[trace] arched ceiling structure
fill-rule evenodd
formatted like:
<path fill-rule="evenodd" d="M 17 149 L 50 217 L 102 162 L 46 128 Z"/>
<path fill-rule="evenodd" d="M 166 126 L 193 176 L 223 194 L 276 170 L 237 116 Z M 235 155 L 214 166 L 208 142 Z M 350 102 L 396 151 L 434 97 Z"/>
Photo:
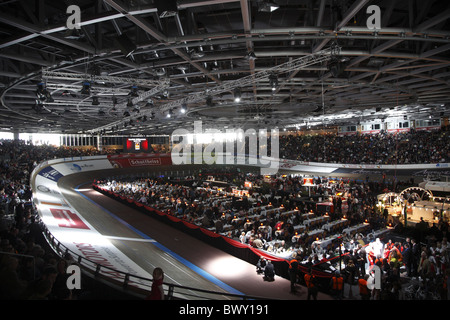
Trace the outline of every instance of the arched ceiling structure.
<path fill-rule="evenodd" d="M 83 0 L 79 1 L 11 0 L 0 2 L 0 79 L 1 101 L 0 131 L 73 133 L 168 134 L 180 127 L 190 127 L 195 120 L 201 120 L 204 127 L 216 128 L 247 127 L 286 127 L 309 123 L 336 125 L 392 116 L 408 116 L 413 119 L 450 116 L 450 2 L 444 0 L 273 0 L 279 9 L 269 12 L 266 0 L 182 0 L 176 1 L 128 0 Z M 302 64 L 293 69 L 277 70 L 277 66 L 315 55 L 336 46 L 340 51 L 328 59 Z M 370 29 L 366 23 L 372 13 L 366 10 L 371 4 L 380 7 L 380 29 Z M 67 29 L 67 19 L 73 17 L 67 8 L 75 3 L 80 9 L 80 29 Z M 267 76 L 240 85 L 240 80 L 258 76 L 265 72 Z M 89 93 L 82 93 L 83 83 L 89 83 Z M 165 15 L 162 5 L 173 6 Z M 238 103 L 234 98 L 239 92 L 242 97 Z M 39 89 L 48 95 L 38 96 Z M 196 95 L 197 99 L 185 100 Z"/>

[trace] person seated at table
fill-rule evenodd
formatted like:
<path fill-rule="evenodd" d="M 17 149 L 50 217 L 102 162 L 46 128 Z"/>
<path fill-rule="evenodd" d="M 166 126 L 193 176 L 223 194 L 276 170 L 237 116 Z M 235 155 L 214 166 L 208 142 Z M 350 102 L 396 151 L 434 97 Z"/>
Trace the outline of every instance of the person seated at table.
<path fill-rule="evenodd" d="M 252 246 L 258 249 L 265 249 L 264 242 L 262 238 L 260 233 L 258 233 L 255 237 L 252 243 Z"/>
<path fill-rule="evenodd" d="M 365 244 L 365 242 L 364 242 L 362 234 L 358 234 L 357 237 L 357 242 L 362 246 L 366 245 Z"/>
<path fill-rule="evenodd" d="M 320 243 L 315 241 L 315 242 L 312 243 L 311 248 L 313 253 L 319 255 L 323 255 L 324 253 L 324 252 L 323 248 L 322 248 Z"/>
<path fill-rule="evenodd" d="M 255 231 L 254 233 L 254 229 L 252 229 L 248 230 L 245 234 L 245 243 L 250 243 L 250 240 L 253 236 L 254 238 Z"/>
<path fill-rule="evenodd" d="M 239 237 L 240 242 L 242 243 L 246 243 L 246 233 L 244 232 L 243 231 Z"/>

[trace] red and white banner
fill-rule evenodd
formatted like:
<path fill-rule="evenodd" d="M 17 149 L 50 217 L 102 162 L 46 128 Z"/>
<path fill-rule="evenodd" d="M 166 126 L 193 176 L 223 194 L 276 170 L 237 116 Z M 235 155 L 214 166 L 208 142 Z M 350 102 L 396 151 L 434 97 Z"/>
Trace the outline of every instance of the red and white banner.
<path fill-rule="evenodd" d="M 62 209 L 50 208 L 50 211 L 55 219 L 57 220 L 59 228 L 60 227 L 70 228 L 83 229 L 89 229 L 89 228 L 80 218 L 77 214 L 67 209 Z"/>
<path fill-rule="evenodd" d="M 142 167 L 149 166 L 172 165 L 172 162 L 170 154 L 146 154 L 143 153 L 139 154 L 128 154 L 112 155 L 108 155 L 108 159 L 114 168 Z"/>

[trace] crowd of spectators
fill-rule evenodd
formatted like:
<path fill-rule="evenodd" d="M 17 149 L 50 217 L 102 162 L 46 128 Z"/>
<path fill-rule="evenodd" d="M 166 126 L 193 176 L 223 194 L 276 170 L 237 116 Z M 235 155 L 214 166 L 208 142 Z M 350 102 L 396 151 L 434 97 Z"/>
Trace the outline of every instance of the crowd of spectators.
<path fill-rule="evenodd" d="M 392 133 L 381 132 L 376 134 L 367 134 L 339 135 L 334 133 L 311 135 L 281 135 L 279 140 L 280 152 L 280 158 L 310 162 L 342 163 L 351 164 L 414 164 L 450 162 L 450 131 L 443 129 L 432 131 L 417 131 L 412 129 L 408 132 Z"/>
<path fill-rule="evenodd" d="M 30 185 L 30 174 L 36 165 L 45 160 L 64 157 L 96 155 L 98 151 L 88 148 L 75 148 L 57 147 L 45 145 L 35 146 L 20 140 L 0 140 L 0 259 L 0 300 L 28 299 L 33 300 L 49 299 L 62 300 L 74 298 L 73 291 L 67 290 L 66 281 L 67 276 L 65 269 L 69 263 L 73 263 L 70 256 L 63 259 L 57 256 L 47 245 L 42 233 L 42 227 L 39 215 L 32 203 L 32 193 Z"/>
<path fill-rule="evenodd" d="M 264 233 L 259 232 L 258 217 L 249 225 L 244 218 L 233 223 L 234 216 L 247 217 L 252 206 L 247 197 L 232 197 L 226 200 L 215 197 L 210 188 L 195 188 L 202 183 L 193 179 L 190 185 L 167 184 L 157 179 L 148 179 L 131 182 L 115 182 L 115 190 L 133 197 L 137 200 L 206 227 L 228 235 L 253 246 L 259 246 L 261 238 L 266 241 L 281 240 L 279 248 L 294 247 L 300 261 L 314 264 L 318 251 L 327 249 L 318 247 L 312 237 L 307 238 L 297 237 L 294 244 L 295 227 L 302 223 L 301 215 L 312 213 L 317 216 L 322 215 L 308 198 L 331 196 L 337 209 L 339 197 L 334 197 L 336 188 L 313 188 L 306 200 L 296 201 L 294 194 L 300 195 L 302 184 L 298 178 L 276 179 L 264 183 L 261 176 L 244 176 L 244 173 L 225 170 L 219 179 L 228 182 L 249 180 L 262 190 L 256 197 L 257 206 L 283 207 L 285 211 L 297 210 L 295 214 L 277 216 L 273 219 L 264 221 Z M 0 140 L 0 235 L 1 239 L 0 272 L 0 299 L 22 298 L 27 299 L 70 299 L 70 293 L 63 284 L 64 268 L 70 261 L 56 257 L 52 251 L 47 251 L 42 236 L 39 217 L 31 202 L 29 176 L 35 166 L 43 161 L 51 159 L 106 154 L 94 148 L 74 148 L 32 145 L 22 141 Z M 400 164 L 450 162 L 447 130 L 388 134 L 339 136 L 330 134 L 313 136 L 280 136 L 280 158 L 317 162 Z M 427 289 L 436 284 L 435 279 L 447 273 L 448 254 L 444 256 L 449 225 L 443 227 L 440 235 L 420 240 L 420 258 L 410 266 L 407 261 L 411 246 L 406 242 L 396 247 L 402 256 L 402 264 L 408 275 L 434 280 L 426 282 Z M 374 208 L 376 196 L 386 186 L 377 182 L 366 182 L 358 184 L 352 182 L 345 198 L 347 206 L 346 218 L 350 225 L 357 225 L 367 221 L 370 231 L 386 225 L 386 218 Z M 353 248 L 352 243 L 367 243 L 367 239 L 361 239 L 362 233 L 346 234 L 347 253 L 364 248 L 357 246 Z M 389 260 L 383 262 L 383 275 L 393 280 L 398 273 L 398 268 L 393 272 Z M 344 212 L 337 210 L 329 214 L 332 221 L 342 218 Z M 327 259 L 336 253 L 331 250 L 327 254 Z M 225 230 L 225 225 L 232 225 L 232 230 Z M 279 233 L 277 224 L 283 226 Z M 246 234 L 240 239 L 243 230 Z"/>
<path fill-rule="evenodd" d="M 414 254 L 419 250 L 419 256 L 410 254 L 411 240 L 407 238 L 394 242 L 390 241 L 391 232 L 386 228 L 387 218 L 376 206 L 376 195 L 385 187 L 382 183 L 365 181 L 359 182 L 345 180 L 333 181 L 328 178 L 314 178 L 316 187 L 308 191 L 308 197 L 301 197 L 302 188 L 301 177 L 289 176 L 279 176 L 268 181 L 262 176 L 250 174 L 244 177 L 253 184 L 247 196 L 234 195 L 230 186 L 211 187 L 211 175 L 191 177 L 177 181 L 160 178 L 140 178 L 123 181 L 110 180 L 96 181 L 98 186 L 164 212 L 234 239 L 250 246 L 278 255 L 287 259 L 295 258 L 301 266 L 338 270 L 336 258 L 340 252 L 344 254 L 341 267 L 347 288 L 346 295 L 352 295 L 351 288 L 357 284 L 358 279 L 368 279 L 368 266 L 376 264 L 381 267 L 383 280 L 383 290 L 373 291 L 372 299 L 406 299 L 405 295 L 409 294 L 408 299 L 415 299 L 418 291 L 410 292 L 404 281 L 421 277 L 420 285 L 424 294 L 438 293 L 440 298 L 447 298 L 443 284 L 446 280 L 448 260 L 448 222 L 443 220 L 441 232 L 419 232 L 414 235 L 427 235 L 427 237 L 412 240 L 416 245 Z M 298 237 L 296 231 L 298 226 L 303 227 L 305 221 L 311 221 L 325 214 L 330 216 L 329 223 L 337 222 L 336 227 L 325 232 L 317 233 L 325 224 L 319 223 L 313 227 L 307 226 Z M 331 198 L 335 209 L 331 212 L 319 212 L 316 205 L 318 197 L 325 199 Z M 278 212 L 270 214 L 263 209 L 269 205 L 273 208 L 284 208 Z M 219 177 L 227 182 L 228 175 L 220 172 Z M 230 176 L 242 178 L 242 172 L 236 172 Z M 345 232 L 353 226 L 360 227 L 352 232 Z M 383 235 L 385 243 L 379 241 L 379 235 Z M 264 193 L 260 193 L 264 183 L 266 187 Z M 346 204 L 345 211 L 339 199 Z M 310 215 L 305 220 L 301 215 Z M 434 261 L 433 268 L 428 261 Z M 382 243 L 382 246 L 377 248 L 377 243 Z M 282 215 L 283 211 L 291 214 Z"/>

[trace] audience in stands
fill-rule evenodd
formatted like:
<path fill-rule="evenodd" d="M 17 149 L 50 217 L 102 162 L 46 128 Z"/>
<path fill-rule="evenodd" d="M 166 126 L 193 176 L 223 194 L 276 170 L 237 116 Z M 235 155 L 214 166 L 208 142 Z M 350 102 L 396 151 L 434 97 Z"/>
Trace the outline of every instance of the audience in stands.
<path fill-rule="evenodd" d="M 56 158 L 86 156 L 108 153 L 99 151 L 94 148 L 87 149 L 30 145 L 24 142 L 2 140 L 0 144 L 0 240 L 0 299 L 69 299 L 71 294 L 65 290 L 59 270 L 66 263 L 44 248 L 38 214 L 32 204 L 29 176 L 34 167 L 42 161 Z M 311 162 L 401 164 L 450 162 L 449 131 L 439 130 L 434 132 L 414 131 L 393 135 L 387 134 L 342 136 L 334 135 L 308 136 L 280 136 L 280 157 Z M 440 298 L 447 299 L 447 283 L 449 254 L 447 221 L 439 221 L 437 226 L 414 234 L 415 238 L 404 242 L 386 243 L 384 257 L 375 257 L 383 273 L 382 291 L 371 290 L 372 299 L 417 299 L 419 293 L 429 298 L 438 293 Z M 137 200 L 160 209 L 165 209 L 170 198 L 186 200 L 171 202 L 170 214 L 180 216 L 194 223 L 200 222 L 204 227 L 219 230 L 238 239 L 240 233 L 226 233 L 225 226 L 233 221 L 235 215 L 246 216 L 251 207 L 246 198 L 235 197 L 225 200 L 214 198 L 210 190 L 192 188 L 195 184 L 184 186 L 164 184 L 157 179 L 148 179 L 137 185 L 114 182 L 119 189 L 114 190 L 132 196 Z M 336 256 L 336 252 L 316 245 L 313 240 L 300 237 L 293 243 L 294 228 L 301 222 L 300 213 L 306 214 L 315 209 L 307 199 L 296 203 L 290 195 L 301 191 L 301 182 L 294 178 L 272 180 L 269 184 L 262 182 L 259 176 L 249 178 L 269 192 L 258 198 L 258 206 L 265 206 L 271 203 L 273 207 L 283 206 L 286 210 L 293 210 L 298 206 L 298 213 L 264 222 L 260 233 L 258 219 L 247 225 L 244 220 L 234 224 L 235 230 L 244 230 L 242 241 L 259 248 L 275 239 L 280 241 L 277 248 L 281 252 L 289 245 L 293 245 L 300 261 L 306 265 L 313 265 L 321 261 L 317 257 L 325 252 L 329 260 Z M 356 186 L 346 197 L 348 225 L 356 225 L 367 220 L 371 230 L 385 225 L 385 218 L 372 207 L 377 195 L 387 184 L 370 181 Z M 371 262 L 363 258 L 368 242 L 362 233 L 346 236 L 342 269 L 347 283 L 357 283 L 359 277 L 369 282 L 365 266 Z M 224 171 L 221 180 L 239 182 L 244 174 Z M 333 196 L 334 192 L 324 190 L 313 190 L 313 197 L 321 195 Z M 343 213 L 337 209 L 332 220 L 342 217 Z M 340 199 L 334 197 L 336 208 L 341 208 Z M 405 290 L 404 278 L 413 279 Z M 412 283 L 419 275 L 423 282 Z M 207 205 L 195 205 L 199 202 L 206 201 Z M 417 239 L 419 234 L 427 237 Z M 279 230 L 276 225 L 283 225 Z M 215 219 L 222 223 L 214 223 Z"/>
<path fill-rule="evenodd" d="M 265 181 L 267 194 L 255 194 L 263 182 L 263 177 L 252 175 L 246 176 L 255 186 L 249 192 L 255 200 L 251 201 L 246 197 L 233 195 L 230 187 L 221 186 L 220 190 L 210 186 L 205 174 L 202 178 L 182 180 L 173 180 L 142 178 L 126 181 L 98 181 L 97 185 L 129 198 L 160 210 L 259 249 L 288 258 L 295 256 L 302 266 L 311 266 L 318 268 L 325 260 L 337 263 L 338 249 L 345 255 L 341 266 L 346 288 L 345 292 L 347 299 L 358 294 L 359 279 L 364 279 L 371 265 L 378 264 L 383 272 L 383 286 L 381 291 L 373 290 L 371 299 L 400 299 L 404 293 L 399 291 L 403 283 L 401 279 L 421 276 L 430 288 L 441 288 L 439 294 L 444 295 L 448 262 L 448 221 L 440 221 L 440 232 L 418 232 L 414 235 L 429 234 L 428 238 L 421 238 L 422 259 L 405 267 L 403 253 L 407 254 L 409 240 L 404 242 L 393 242 L 390 238 L 384 243 L 375 238 L 374 231 L 385 229 L 386 223 L 382 213 L 376 210 L 376 194 L 385 187 L 382 183 L 345 181 L 329 184 L 327 178 L 316 178 L 316 183 L 321 182 L 313 191 L 314 197 L 333 197 L 339 191 L 343 191 L 348 208 L 345 212 L 346 222 L 328 234 L 312 237 L 307 235 L 325 226 L 322 222 L 310 228 L 299 237 L 295 237 L 294 228 L 304 226 L 303 213 L 315 217 L 323 217 L 324 213 L 318 212 L 314 201 L 292 195 L 301 191 L 301 177 L 279 176 Z M 326 235 L 341 234 L 345 227 L 362 226 L 358 232 L 343 234 L 341 238 L 326 242 Z M 341 220 L 343 216 L 342 208 L 330 213 L 331 222 Z M 260 210 L 270 204 L 274 208 L 284 208 L 279 212 L 270 215 L 267 210 Z M 217 221 L 221 221 L 221 231 L 216 231 Z M 283 216 L 281 213 L 295 211 Z M 322 248 L 320 243 L 328 243 Z M 439 270 L 434 273 L 429 270 Z"/>
<path fill-rule="evenodd" d="M 310 162 L 344 163 L 349 164 L 409 164 L 450 162 L 450 146 L 449 142 L 450 134 L 449 130 L 421 131 L 412 130 L 408 132 L 403 132 L 394 134 L 388 133 L 343 135 L 331 134 L 309 135 L 282 135 L 279 140 L 280 152 L 280 158 Z"/>
<path fill-rule="evenodd" d="M 65 259 L 60 259 L 54 252 L 47 248 L 42 232 L 40 218 L 32 202 L 32 193 L 29 181 L 30 174 L 36 165 L 43 161 L 54 158 L 95 155 L 100 153 L 93 149 L 84 149 L 47 146 L 34 146 L 21 141 L 0 140 L 0 261 L 0 300 L 24 299 L 39 300 L 45 299 L 60 300 L 72 298 L 72 292 L 68 291 L 64 278 L 64 267 L 68 262 L 72 263 L 69 256 Z"/>

